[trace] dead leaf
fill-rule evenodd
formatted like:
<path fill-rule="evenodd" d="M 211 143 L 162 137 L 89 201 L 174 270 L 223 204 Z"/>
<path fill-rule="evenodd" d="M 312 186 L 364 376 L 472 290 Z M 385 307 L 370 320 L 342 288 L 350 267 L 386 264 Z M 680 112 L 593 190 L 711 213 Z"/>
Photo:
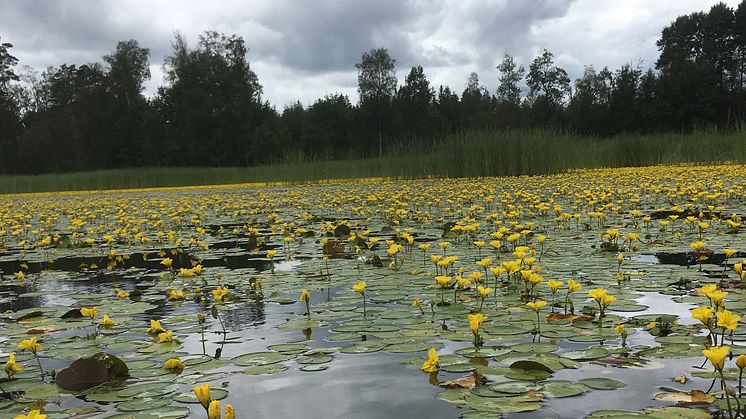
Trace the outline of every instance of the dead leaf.
<path fill-rule="evenodd" d="M 47 327 L 42 326 L 38 327 L 32 328 L 27 331 L 27 334 L 33 335 L 36 334 L 42 334 L 55 332 L 67 330 L 66 328 L 61 328 Z"/>
<path fill-rule="evenodd" d="M 710 404 L 716 401 L 715 396 L 709 395 L 700 390 L 693 390 L 689 393 L 680 391 L 675 391 L 659 393 L 654 396 L 654 400 L 674 402 L 682 406 L 703 405 Z"/>
<path fill-rule="evenodd" d="M 480 374 L 475 371 L 473 374 L 457 379 L 453 380 L 449 380 L 438 383 L 438 385 L 442 387 L 457 388 L 465 388 L 470 389 L 474 388 L 478 384 L 482 384 L 487 381 L 486 377 Z"/>
<path fill-rule="evenodd" d="M 551 313 L 546 316 L 546 322 L 551 323 L 558 321 L 565 321 L 569 320 L 570 322 L 581 321 L 591 321 L 595 318 L 590 316 L 579 314 L 567 314 L 555 313 Z"/>

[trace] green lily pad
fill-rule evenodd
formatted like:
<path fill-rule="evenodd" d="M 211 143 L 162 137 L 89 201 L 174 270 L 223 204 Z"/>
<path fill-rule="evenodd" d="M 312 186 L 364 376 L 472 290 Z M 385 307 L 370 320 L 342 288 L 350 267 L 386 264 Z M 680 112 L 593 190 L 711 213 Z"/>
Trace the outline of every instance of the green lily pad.
<path fill-rule="evenodd" d="M 579 383 L 583 384 L 587 386 L 592 389 L 599 390 L 612 390 L 621 388 L 626 387 L 626 383 L 617 380 L 606 378 L 587 378 L 579 380 Z"/>

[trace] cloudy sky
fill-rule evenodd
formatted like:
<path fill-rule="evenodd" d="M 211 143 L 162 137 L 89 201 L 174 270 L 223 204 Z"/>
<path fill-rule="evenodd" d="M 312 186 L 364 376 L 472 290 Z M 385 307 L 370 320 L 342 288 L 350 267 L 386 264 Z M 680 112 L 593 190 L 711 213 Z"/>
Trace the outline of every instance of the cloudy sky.
<path fill-rule="evenodd" d="M 519 63 L 526 65 L 545 47 L 555 54 L 557 63 L 568 71 L 572 79 L 581 76 L 584 65 L 617 67 L 626 63 L 653 66 L 658 54 L 655 44 L 662 28 L 680 15 L 708 9 L 716 0 L 500 0 L 484 1 L 442 0 L 387 0 L 367 1 L 345 0 L 205 1 L 143 0 L 93 1 L 83 0 L 3 0 L 0 4 L 0 38 L 15 45 L 11 52 L 25 65 L 38 69 L 62 63 L 79 64 L 99 60 L 120 40 L 137 39 L 142 46 L 150 48 L 152 78 L 147 85 L 147 94 L 152 94 L 163 81 L 162 60 L 170 51 L 170 42 L 175 31 L 181 31 L 193 45 L 199 33 L 208 29 L 240 34 L 250 49 L 248 58 L 264 89 L 264 97 L 279 108 L 296 101 L 308 104 L 328 93 L 342 92 L 357 100 L 355 63 L 359 62 L 363 51 L 384 46 L 395 59 L 400 82 L 411 66 L 422 65 L 433 86 L 444 84 L 461 93 L 469 72 L 477 71 L 482 84 L 494 92 L 498 76 L 495 67 L 506 50 L 515 56 Z M 740 0 L 725 0 L 733 8 Z"/>

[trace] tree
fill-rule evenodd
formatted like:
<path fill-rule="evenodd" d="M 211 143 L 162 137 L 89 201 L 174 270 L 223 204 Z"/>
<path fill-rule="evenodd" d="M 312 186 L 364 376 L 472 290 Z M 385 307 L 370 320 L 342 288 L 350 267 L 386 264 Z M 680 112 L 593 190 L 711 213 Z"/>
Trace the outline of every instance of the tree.
<path fill-rule="evenodd" d="M 360 99 L 360 104 L 365 114 L 372 116 L 368 121 L 377 123 L 379 157 L 382 156 L 383 132 L 383 121 L 384 113 L 390 109 L 392 100 L 396 92 L 397 81 L 395 71 L 395 60 L 391 58 L 386 48 L 379 48 L 363 53 L 361 62 L 356 64 L 358 71 L 358 92 Z"/>
<path fill-rule="evenodd" d="M 496 67 L 500 74 L 499 79 L 499 84 L 497 88 L 497 98 L 499 103 L 503 104 L 512 105 L 516 107 L 520 105 L 521 91 L 519 84 L 525 74 L 525 68 L 516 64 L 512 56 L 506 52 L 501 63 Z"/>
<path fill-rule="evenodd" d="M 450 87 L 441 85 L 438 91 L 437 97 L 435 101 L 435 110 L 440 122 L 441 130 L 447 132 L 457 132 L 460 128 L 460 105 L 459 96 L 450 89 Z"/>
<path fill-rule="evenodd" d="M 398 112 L 403 123 L 403 132 L 418 135 L 423 135 L 430 127 L 430 116 L 432 103 L 434 99 L 434 90 L 430 87 L 430 83 L 427 79 L 421 66 L 412 67 L 405 80 L 404 84 L 399 90 L 397 94 L 397 106 Z"/>
<path fill-rule="evenodd" d="M 536 57 L 530 65 L 526 79 L 529 90 L 529 97 L 533 103 L 533 109 L 539 121 L 548 122 L 553 118 L 557 118 L 561 113 L 566 99 L 570 93 L 570 80 L 565 70 L 554 65 L 554 57 L 552 53 L 545 49 L 541 55 Z"/>
<path fill-rule="evenodd" d="M 113 95 L 117 98 L 123 98 L 129 108 L 133 106 L 133 102 L 137 101 L 144 88 L 144 83 L 151 77 L 148 58 L 150 53 L 148 48 L 141 48 L 137 40 L 129 40 L 127 41 L 121 41 L 117 44 L 116 49 L 113 53 L 104 56 L 104 61 L 108 66 L 108 75 L 110 88 Z"/>
<path fill-rule="evenodd" d="M 4 157 L 0 162 L 6 169 L 16 167 L 17 161 L 17 147 L 16 140 L 20 130 L 20 122 L 18 105 L 11 91 L 11 82 L 19 79 L 13 68 L 19 61 L 8 51 L 14 46 L 9 43 L 0 42 L 0 148 Z"/>
<path fill-rule="evenodd" d="M 608 105 L 611 92 L 612 76 L 610 71 L 606 68 L 598 72 L 590 65 L 585 67 L 583 76 L 575 81 L 575 93 L 570 101 L 567 111 L 569 120 L 574 128 L 579 132 L 585 134 L 591 134 L 598 133 L 603 130 L 608 126 Z"/>
<path fill-rule="evenodd" d="M 170 84 L 158 92 L 164 103 L 164 113 L 169 127 L 164 150 L 164 163 L 175 165 L 191 164 L 196 165 L 249 165 L 270 160 L 271 150 L 265 140 L 268 126 L 275 117 L 261 101 L 261 87 L 246 58 L 248 50 L 240 36 L 223 34 L 213 31 L 207 31 L 199 36 L 197 47 L 193 49 L 189 48 L 182 34 L 177 33 L 172 44 L 172 54 L 165 59 L 166 79 Z"/>

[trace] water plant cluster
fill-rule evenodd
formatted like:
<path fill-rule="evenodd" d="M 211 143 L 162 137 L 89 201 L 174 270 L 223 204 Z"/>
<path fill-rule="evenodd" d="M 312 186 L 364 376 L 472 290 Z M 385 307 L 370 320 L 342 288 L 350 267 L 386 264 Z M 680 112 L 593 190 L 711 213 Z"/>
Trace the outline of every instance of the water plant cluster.
<path fill-rule="evenodd" d="M 721 165 L 582 170 L 543 176 L 406 180 L 364 179 L 318 185 L 230 186 L 0 196 L 1 356 L 6 376 L 0 380 L 0 415 L 6 417 L 193 417 L 226 418 L 254 416 L 262 381 L 284 376 L 312 387 L 337 369 L 348 369 L 349 380 L 355 381 L 355 360 L 377 357 L 393 371 L 417 379 L 428 403 L 442 403 L 444 415 L 487 419 L 511 413 L 560 411 L 595 418 L 740 416 L 746 407 L 742 389 L 746 334 L 740 324 L 746 305 L 742 297 L 746 243 L 742 230 L 746 165 Z M 630 371 L 648 375 L 644 385 L 631 379 Z M 635 394 L 630 400 L 612 395 Z"/>

